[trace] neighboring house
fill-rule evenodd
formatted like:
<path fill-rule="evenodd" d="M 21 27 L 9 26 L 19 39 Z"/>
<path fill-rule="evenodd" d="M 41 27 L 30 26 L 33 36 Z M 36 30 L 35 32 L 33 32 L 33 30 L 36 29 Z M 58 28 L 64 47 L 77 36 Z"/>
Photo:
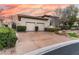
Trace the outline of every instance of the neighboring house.
<path fill-rule="evenodd" d="M 44 18 L 48 18 L 50 21 L 50 26 L 56 27 L 60 27 L 59 26 L 61 22 L 59 18 L 60 17 L 48 15 L 44 15 L 44 16 L 41 17 Z"/>

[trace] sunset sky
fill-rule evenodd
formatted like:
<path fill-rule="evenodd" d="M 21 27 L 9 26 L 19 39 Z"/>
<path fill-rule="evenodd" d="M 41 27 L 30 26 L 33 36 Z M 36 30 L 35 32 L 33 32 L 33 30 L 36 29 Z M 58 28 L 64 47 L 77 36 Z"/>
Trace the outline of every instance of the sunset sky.
<path fill-rule="evenodd" d="M 4 4 L 0 4 L 0 8 L 2 11 L 1 13 L 0 11 L 0 15 L 4 16 L 8 17 L 6 16 L 14 15 L 20 13 L 28 15 L 36 15 L 34 16 L 38 15 L 49 14 L 53 14 L 55 9 L 58 8 L 64 8 L 70 5 L 66 4 L 6 4 L 8 5 Z"/>

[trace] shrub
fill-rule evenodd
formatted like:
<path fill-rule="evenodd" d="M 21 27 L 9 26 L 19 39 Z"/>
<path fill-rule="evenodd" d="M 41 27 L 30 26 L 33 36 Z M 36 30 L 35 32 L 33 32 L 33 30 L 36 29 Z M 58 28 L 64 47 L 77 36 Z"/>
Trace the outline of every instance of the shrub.
<path fill-rule="evenodd" d="M 78 36 L 75 32 L 71 32 L 67 34 L 71 37 L 79 38 L 78 37 Z"/>
<path fill-rule="evenodd" d="M 0 30 L 0 49 L 9 48 L 14 47 L 16 43 L 17 38 L 16 35 L 15 31 L 12 29 L 5 27 L 1 27 Z"/>
<path fill-rule="evenodd" d="M 18 32 L 22 32 L 26 31 L 26 26 L 17 26 L 17 30 Z"/>
<path fill-rule="evenodd" d="M 45 28 L 45 31 L 52 32 L 58 31 L 60 29 L 54 28 Z"/>

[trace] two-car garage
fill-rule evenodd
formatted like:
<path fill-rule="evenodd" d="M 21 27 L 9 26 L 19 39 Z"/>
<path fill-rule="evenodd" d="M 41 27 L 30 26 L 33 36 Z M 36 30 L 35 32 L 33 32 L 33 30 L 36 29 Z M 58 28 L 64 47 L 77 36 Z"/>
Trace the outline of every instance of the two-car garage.
<path fill-rule="evenodd" d="M 47 23 L 48 19 L 47 18 L 43 18 L 34 16 L 22 15 L 18 15 L 18 23 L 16 24 L 20 23 L 18 24 L 21 25 L 26 26 L 26 31 L 44 31 L 46 23 Z"/>
<path fill-rule="evenodd" d="M 26 22 L 26 27 L 27 27 L 26 31 L 44 31 L 45 27 L 45 24 L 44 23 L 40 23 L 28 22 L 27 24 Z"/>

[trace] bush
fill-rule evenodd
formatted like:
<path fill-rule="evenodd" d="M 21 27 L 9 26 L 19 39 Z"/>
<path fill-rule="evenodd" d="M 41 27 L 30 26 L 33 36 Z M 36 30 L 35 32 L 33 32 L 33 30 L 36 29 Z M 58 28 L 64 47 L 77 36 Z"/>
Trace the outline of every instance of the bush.
<path fill-rule="evenodd" d="M 17 30 L 18 32 L 22 32 L 26 31 L 26 26 L 17 26 Z"/>
<path fill-rule="evenodd" d="M 58 31 L 60 29 L 54 28 L 45 28 L 45 31 L 52 32 Z"/>
<path fill-rule="evenodd" d="M 67 34 L 71 37 L 79 38 L 78 37 L 78 36 L 75 32 L 71 32 Z"/>
<path fill-rule="evenodd" d="M 12 29 L 5 27 L 1 27 L 0 30 L 0 49 L 9 48 L 14 47 L 16 43 L 17 38 L 16 35 L 15 31 Z"/>

